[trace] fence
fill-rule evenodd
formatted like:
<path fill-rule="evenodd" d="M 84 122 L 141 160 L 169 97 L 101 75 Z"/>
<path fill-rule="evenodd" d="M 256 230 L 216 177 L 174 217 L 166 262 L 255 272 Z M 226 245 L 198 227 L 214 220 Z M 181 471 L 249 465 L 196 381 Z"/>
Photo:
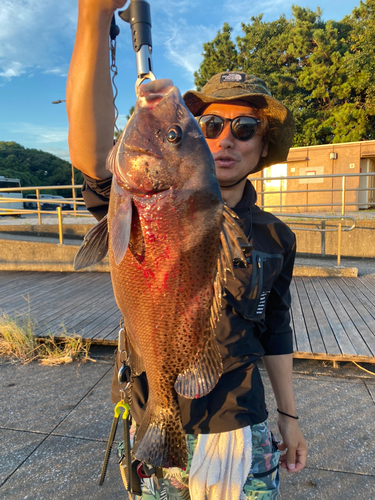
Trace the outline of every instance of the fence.
<path fill-rule="evenodd" d="M 256 188 L 258 196 L 258 205 L 262 208 L 269 211 L 290 212 L 298 213 L 328 211 L 334 212 L 339 211 L 342 215 L 349 211 L 355 211 L 371 207 L 375 208 L 375 172 L 370 173 L 320 174 L 313 175 L 268 177 L 264 176 L 250 177 Z M 279 190 L 268 184 L 274 183 L 279 183 Z M 313 185 L 323 183 L 321 189 Z M 288 184 L 292 184 L 293 189 L 288 188 Z M 298 180 L 298 189 L 296 189 L 297 184 Z"/>
<path fill-rule="evenodd" d="M 363 208 L 375 207 L 375 173 L 358 173 L 356 174 L 335 174 L 315 175 L 313 180 L 309 175 L 302 176 L 258 177 L 250 177 L 256 188 L 258 196 L 258 205 L 267 211 L 271 211 L 277 216 L 320 221 L 311 227 L 291 227 L 293 229 L 326 232 L 327 231 L 338 231 L 337 263 L 339 267 L 341 256 L 341 232 L 355 229 L 355 218 L 346 214 L 349 208 L 356 210 Z M 72 185 L 68 186 L 43 186 L 23 188 L 8 188 L 0 189 L 0 197 L 2 192 L 6 192 L 8 196 L 0 198 L 0 215 L 19 215 L 34 213 L 38 214 L 38 223 L 42 225 L 42 214 L 57 214 L 59 227 L 59 241 L 63 244 L 63 220 L 62 207 L 68 200 L 73 204 L 73 210 L 65 212 L 75 216 L 87 216 L 91 215 L 84 209 L 84 203 L 82 198 L 76 196 L 76 189 L 83 187 L 79 185 Z M 25 192 L 32 191 L 36 193 L 36 209 L 2 209 L 1 205 L 7 203 L 21 200 L 11 197 L 11 191 Z M 41 198 L 42 191 L 68 189 L 72 189 L 72 199 Z M 54 203 L 58 206 L 56 211 L 43 210 L 42 204 Z M 318 183 L 319 179 L 323 179 L 323 185 L 321 189 L 316 188 L 310 189 L 311 182 Z M 279 189 L 268 189 L 268 184 L 275 181 L 279 181 Z M 288 183 L 295 185 L 295 181 L 299 181 L 298 189 L 288 189 Z M 336 226 L 326 226 L 326 221 L 330 222 L 334 220 L 338 221 Z M 320 212 L 328 209 L 330 214 L 317 213 L 310 215 L 305 212 Z M 332 189 L 326 189 L 326 179 L 331 180 Z M 300 202 L 307 196 L 312 197 L 307 203 Z M 351 221 L 351 227 L 342 225 L 347 220 Z M 305 189 L 303 186 L 305 179 L 306 183 Z M 294 208 L 294 213 L 288 210 Z M 341 183 L 337 188 L 337 181 Z M 324 202 L 320 202 L 323 196 Z M 333 213 L 337 211 L 337 215 Z"/>

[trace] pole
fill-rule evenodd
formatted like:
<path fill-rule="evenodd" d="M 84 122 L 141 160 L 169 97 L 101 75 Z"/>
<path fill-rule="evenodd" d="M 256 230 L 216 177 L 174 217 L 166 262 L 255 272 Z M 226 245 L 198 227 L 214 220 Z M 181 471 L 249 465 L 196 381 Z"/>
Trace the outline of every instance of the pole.
<path fill-rule="evenodd" d="M 40 226 L 42 222 L 41 219 L 40 202 L 40 193 L 39 189 L 36 189 L 36 197 L 37 207 L 38 219 L 38 223 Z"/>
<path fill-rule="evenodd" d="M 76 200 L 75 183 L 74 168 L 73 164 L 71 165 L 72 169 L 72 181 L 71 179 L 72 187 L 72 194 L 73 204 L 74 216 L 76 216 Z"/>
<path fill-rule="evenodd" d="M 62 216 L 62 208 L 60 204 L 57 208 L 58 221 L 59 235 L 59 242 L 62 246 L 63 242 L 63 235 Z"/>
<path fill-rule="evenodd" d="M 340 267 L 341 261 L 341 249 L 342 229 L 342 220 L 341 218 L 339 223 L 338 230 L 338 240 L 337 261 L 337 266 Z M 345 192 L 346 177 L 344 176 L 343 175 L 342 182 L 342 196 L 341 215 L 344 216 L 345 214 L 345 197 L 346 193 Z"/>

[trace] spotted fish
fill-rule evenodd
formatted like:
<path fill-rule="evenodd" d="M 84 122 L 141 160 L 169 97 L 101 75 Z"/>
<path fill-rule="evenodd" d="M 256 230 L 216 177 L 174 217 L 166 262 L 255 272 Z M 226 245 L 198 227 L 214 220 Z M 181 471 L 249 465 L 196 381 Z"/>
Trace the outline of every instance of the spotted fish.
<path fill-rule="evenodd" d="M 99 261 L 109 251 L 110 268 L 115 298 L 124 319 L 131 354 L 130 359 L 133 375 L 146 371 L 149 395 L 143 419 L 138 428 L 133 451 L 136 458 L 154 466 L 186 466 L 187 452 L 177 395 L 187 398 L 200 398 L 209 393 L 218 382 L 223 369 L 214 331 L 220 312 L 221 298 L 225 285 L 227 269 L 233 271 L 232 258 L 244 259 L 237 237 L 246 238 L 237 224 L 235 214 L 223 203 L 210 151 L 195 119 L 187 109 L 177 88 L 168 81 L 157 81 L 141 86 L 134 113 L 122 135 L 108 156 L 107 167 L 113 174 L 109 213 L 87 236 L 75 259 L 75 268 L 79 269 Z"/>

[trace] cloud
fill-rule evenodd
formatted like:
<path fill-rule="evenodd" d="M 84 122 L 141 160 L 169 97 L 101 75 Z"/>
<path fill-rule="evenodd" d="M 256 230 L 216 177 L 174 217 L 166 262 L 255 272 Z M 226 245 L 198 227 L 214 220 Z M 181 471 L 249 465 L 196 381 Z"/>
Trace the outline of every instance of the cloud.
<path fill-rule="evenodd" d="M 0 68 L 4 67 L 4 71 L 0 72 L 0 77 L 2 77 L 6 79 L 10 79 L 13 77 L 19 76 L 25 72 L 21 63 L 17 62 L 13 62 L 11 61 L 7 64 L 2 65 L 1 58 L 0 61 Z"/>
<path fill-rule="evenodd" d="M 66 72 L 70 53 L 67 53 L 67 42 L 73 45 L 77 9 L 76 0 L 66 0 L 62 2 L 58 0 L 48 0 L 48 2 L 36 2 L 32 0 L 2 0 L 0 15 L 0 76 L 7 79 L 16 77 L 35 69 L 52 71 L 56 68 L 60 68 L 60 73 Z"/>
<path fill-rule="evenodd" d="M 71 161 L 70 158 L 69 150 L 68 149 L 58 148 L 42 148 L 43 151 L 50 153 L 60 158 L 69 162 Z"/>

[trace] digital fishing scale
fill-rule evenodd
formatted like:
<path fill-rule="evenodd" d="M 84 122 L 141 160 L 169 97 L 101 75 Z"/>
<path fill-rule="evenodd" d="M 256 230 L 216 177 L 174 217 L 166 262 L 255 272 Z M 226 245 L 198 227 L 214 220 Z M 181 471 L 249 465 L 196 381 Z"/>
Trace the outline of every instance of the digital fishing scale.
<path fill-rule="evenodd" d="M 151 17 L 150 6 L 148 2 L 144 0 L 132 0 L 126 10 L 119 12 L 119 16 L 125 21 L 130 23 L 133 46 L 136 58 L 137 76 L 136 88 L 146 79 L 154 80 L 155 78 L 152 66 L 152 48 L 151 25 Z"/>

